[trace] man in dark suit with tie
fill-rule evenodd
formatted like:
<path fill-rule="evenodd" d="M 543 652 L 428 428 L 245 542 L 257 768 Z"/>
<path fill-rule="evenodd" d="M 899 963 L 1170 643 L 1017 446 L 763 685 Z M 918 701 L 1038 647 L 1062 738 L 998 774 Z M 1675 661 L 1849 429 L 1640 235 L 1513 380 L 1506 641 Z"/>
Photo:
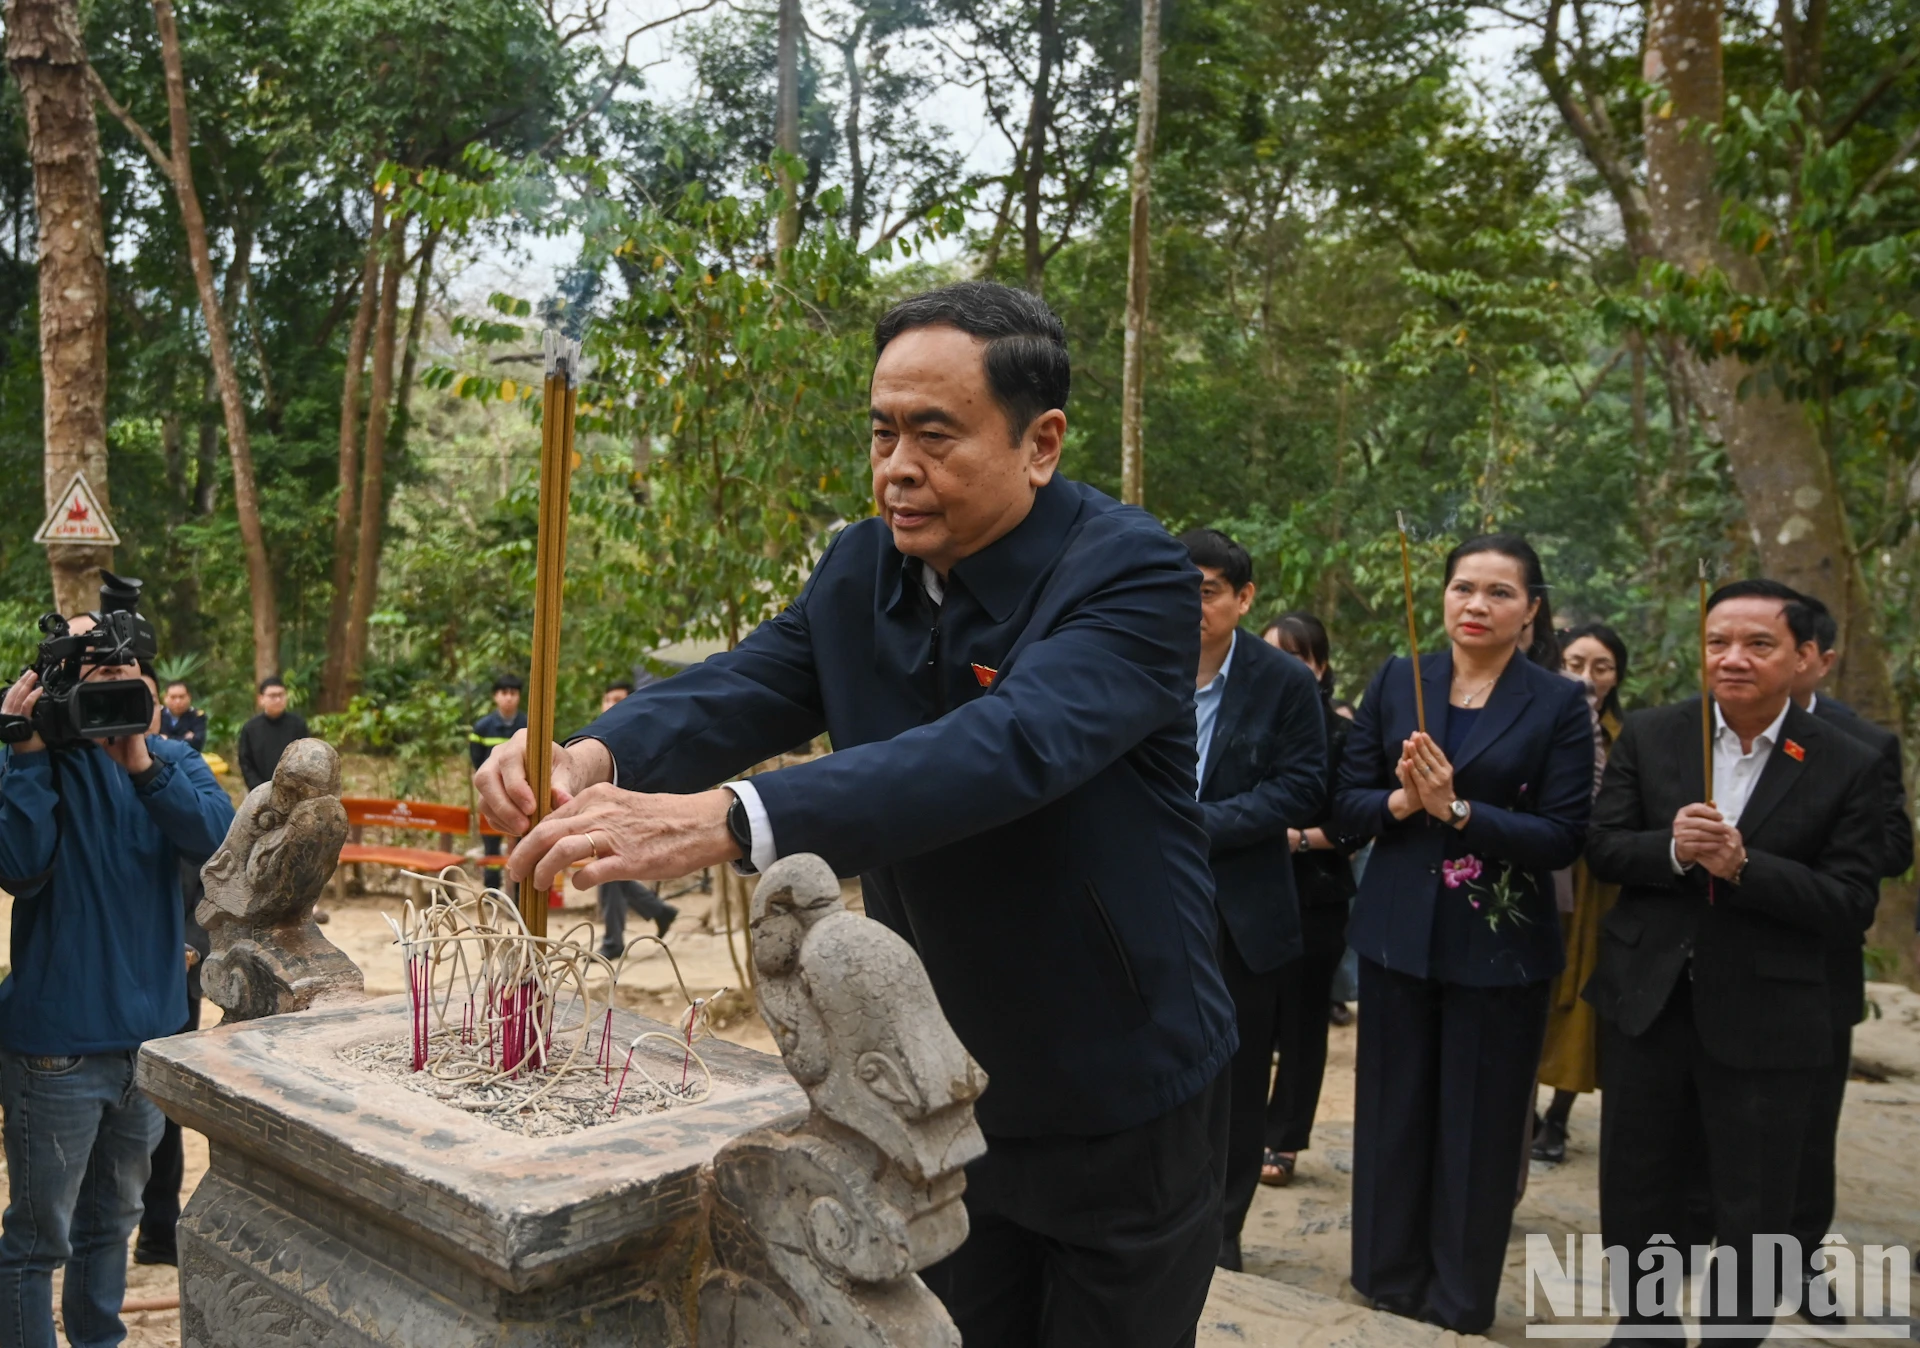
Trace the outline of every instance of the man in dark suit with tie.
<path fill-rule="evenodd" d="M 1195 529 L 1179 538 L 1201 573 L 1201 656 L 1195 686 L 1200 805 L 1211 848 L 1221 967 L 1236 1008 L 1240 1042 L 1232 1063 L 1220 1266 L 1237 1271 L 1241 1268 L 1240 1235 L 1260 1175 L 1276 1010 L 1288 966 L 1301 958 L 1304 948 L 1287 831 L 1310 826 L 1325 797 L 1326 739 L 1316 678 L 1303 662 L 1237 628 L 1256 596 L 1251 560 L 1244 548 L 1216 529 Z"/>
<path fill-rule="evenodd" d="M 1794 678 L 1815 653 L 1811 611 L 1760 582 L 1735 582 L 1709 598 L 1706 670 L 1713 698 L 1712 789 L 1704 789 L 1702 707 L 1696 699 L 1630 716 L 1609 760 L 1593 813 L 1587 860 L 1598 879 L 1623 886 L 1619 901 L 1603 921 L 1601 956 L 1584 994 L 1602 1017 L 1601 1218 L 1604 1240 L 1636 1262 L 1657 1236 L 1686 1251 L 1713 1242 L 1729 1248 L 1737 1262 L 1730 1285 L 1719 1285 L 1710 1319 L 1746 1328 L 1727 1342 L 1757 1342 L 1767 1334 L 1765 1313 L 1754 1300 L 1756 1238 L 1789 1233 L 1809 1102 L 1831 1061 L 1834 1035 L 1824 947 L 1856 939 L 1872 917 L 1883 845 L 1879 761 L 1862 743 L 1791 704 Z M 1652 1338 L 1678 1324 L 1677 1304 L 1649 1304 L 1643 1295 L 1623 1316 L 1616 1339 Z M 1696 1199 L 1704 1175 L 1708 1202 Z"/>
<path fill-rule="evenodd" d="M 1224 1073 L 1234 1046 L 1233 1007 L 1215 961 L 1212 883 L 1196 790 L 1194 678 L 1199 652 L 1199 572 L 1152 517 L 1056 475 L 1071 373 L 1063 326 L 1037 297 L 989 283 L 965 283 L 906 300 L 880 319 L 870 392 L 872 485 L 878 514 L 839 531 L 798 597 L 731 651 L 634 693 L 554 755 L 555 813 L 531 829 L 524 733 L 495 751 L 475 780 L 489 817 L 520 841 L 508 869 L 544 888 L 569 862 L 589 861 L 574 883 L 671 877 L 730 860 L 763 869 L 782 854 L 818 853 L 841 875 L 861 874 L 868 912 L 910 941 L 923 959 L 946 1017 L 991 1079 L 975 1110 L 990 1149 L 967 1173 L 968 1242 L 922 1275 L 974 1345 L 1190 1346 L 1219 1248 Z M 739 782 L 737 773 L 825 732 L 833 753 Z"/>
<path fill-rule="evenodd" d="M 1828 946 L 1827 971 L 1832 1000 L 1833 1055 L 1811 1100 L 1791 1230 L 1807 1255 L 1830 1230 L 1835 1213 L 1835 1171 L 1837 1132 L 1850 1068 L 1852 1028 L 1865 1013 L 1863 930 Z M 1794 683 L 1793 700 L 1798 706 L 1865 745 L 1879 760 L 1883 811 L 1883 853 L 1877 876 L 1883 880 L 1903 875 L 1913 865 L 1913 825 L 1907 809 L 1899 736 L 1861 717 L 1848 706 L 1818 691 L 1838 660 L 1838 625 L 1827 606 L 1816 597 L 1801 595 L 1801 601 L 1811 610 L 1816 651 Z M 1809 1311 L 1803 1301 L 1803 1313 L 1810 1319 L 1831 1323 L 1839 1316 Z M 1799 1277 L 1805 1283 L 1813 1272 L 1804 1262 Z"/>

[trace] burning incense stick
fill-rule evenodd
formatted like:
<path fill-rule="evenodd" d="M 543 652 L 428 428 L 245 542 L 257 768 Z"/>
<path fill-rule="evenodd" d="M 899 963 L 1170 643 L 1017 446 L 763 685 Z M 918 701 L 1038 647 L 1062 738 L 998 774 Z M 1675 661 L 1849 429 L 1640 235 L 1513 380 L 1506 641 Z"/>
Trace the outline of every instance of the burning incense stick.
<path fill-rule="evenodd" d="M 548 329 L 544 338 L 545 371 L 531 670 L 528 705 L 528 774 L 535 801 L 533 821 L 537 824 L 551 809 L 552 762 L 567 527 L 580 344 Z M 547 925 L 548 897 L 523 884 L 519 898 L 520 912 L 531 934 L 544 937 Z"/>
<path fill-rule="evenodd" d="M 1403 582 L 1418 731 L 1424 734 L 1426 730 L 1420 658 L 1420 646 L 1417 635 L 1409 546 L 1404 513 L 1397 511 L 1396 515 L 1403 568 Z"/>
<path fill-rule="evenodd" d="M 1699 561 L 1698 577 L 1699 677 L 1702 719 L 1704 801 L 1712 805 L 1714 797 L 1714 775 L 1713 752 L 1714 718 L 1707 662 L 1708 562 L 1704 558 Z"/>

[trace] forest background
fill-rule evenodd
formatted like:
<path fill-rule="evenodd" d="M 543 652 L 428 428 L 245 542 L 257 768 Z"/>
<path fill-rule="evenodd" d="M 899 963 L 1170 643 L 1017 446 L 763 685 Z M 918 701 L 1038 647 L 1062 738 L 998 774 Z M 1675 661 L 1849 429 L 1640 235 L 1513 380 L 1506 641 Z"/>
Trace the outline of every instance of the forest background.
<path fill-rule="evenodd" d="M 587 721 L 602 687 L 676 640 L 735 640 L 794 593 L 834 529 L 869 512 L 862 409 L 873 318 L 894 297 L 953 278 L 988 275 L 1041 292 L 1067 322 L 1076 364 L 1066 471 L 1119 494 L 1123 433 L 1138 431 L 1146 505 L 1172 529 L 1218 524 L 1254 552 L 1264 614 L 1304 606 L 1328 621 L 1343 695 L 1405 641 L 1394 512 L 1411 522 L 1428 634 L 1438 634 L 1439 561 L 1452 540 L 1490 526 L 1524 531 L 1546 557 L 1559 621 L 1608 620 L 1632 648 L 1628 706 L 1666 701 L 1694 687 L 1697 560 L 1722 577 L 1768 572 L 1823 594 L 1847 626 L 1839 694 L 1914 738 L 1920 698 L 1920 473 L 1913 257 L 1920 238 L 1920 5 L 1910 0 L 1168 0 L 969 0 L 692 0 L 638 17 L 598 0 L 7 0 L 9 81 L 0 97 L 0 582 L 0 664 L 25 662 L 63 564 L 31 540 L 56 473 L 49 397 L 103 378 L 103 440 L 82 455 L 122 534 L 115 569 L 145 578 L 169 671 L 189 672 L 219 746 L 251 711 L 254 679 L 281 671 L 316 728 L 346 746 L 392 756 L 403 792 L 458 749 L 496 671 L 525 671 L 530 639 L 541 328 L 554 324 L 586 342 L 559 721 Z M 76 321 L 41 271 L 59 241 L 36 214 L 35 169 L 97 136 L 105 365 L 42 367 L 49 325 Z M 33 127 L 22 93 L 65 62 L 82 73 L 93 116 Z M 1149 304 L 1128 306 L 1135 200 L 1151 182 Z M 1124 397 L 1130 312 L 1139 360 L 1137 413 Z M 979 137 L 938 124 L 960 106 Z M 672 79 L 635 53 L 664 46 Z"/>

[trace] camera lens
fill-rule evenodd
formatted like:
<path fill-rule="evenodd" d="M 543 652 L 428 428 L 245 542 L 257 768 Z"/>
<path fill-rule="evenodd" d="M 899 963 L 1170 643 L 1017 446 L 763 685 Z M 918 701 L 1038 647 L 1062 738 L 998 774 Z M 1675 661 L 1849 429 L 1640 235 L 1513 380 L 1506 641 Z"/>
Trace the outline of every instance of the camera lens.
<path fill-rule="evenodd" d="M 83 737 L 95 739 L 146 732 L 151 721 L 153 704 L 150 691 L 143 679 L 85 682 L 75 688 L 73 694 L 73 719 L 77 730 Z"/>

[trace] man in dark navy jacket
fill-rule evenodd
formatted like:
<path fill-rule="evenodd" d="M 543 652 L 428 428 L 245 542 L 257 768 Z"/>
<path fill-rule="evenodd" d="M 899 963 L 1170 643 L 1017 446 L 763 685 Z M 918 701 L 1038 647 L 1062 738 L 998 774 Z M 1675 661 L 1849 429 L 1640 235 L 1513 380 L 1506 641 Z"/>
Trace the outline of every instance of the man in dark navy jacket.
<path fill-rule="evenodd" d="M 1288 831 L 1310 825 L 1325 798 L 1326 737 L 1317 682 L 1305 663 L 1237 628 L 1255 599 L 1252 562 L 1244 548 L 1216 529 L 1194 529 L 1179 538 L 1202 573 L 1201 656 L 1195 691 L 1201 818 L 1209 836 L 1220 931 L 1219 960 L 1236 1008 L 1239 1042 L 1232 1064 L 1220 1266 L 1241 1269 L 1240 1234 L 1260 1177 L 1276 1012 L 1288 969 L 1304 952 Z"/>
<path fill-rule="evenodd" d="M 841 531 L 797 599 L 733 650 L 630 696 L 554 756 L 555 813 L 531 829 L 523 734 L 495 751 L 475 781 L 490 818 L 521 840 L 508 864 L 543 887 L 569 862 L 589 860 L 575 884 L 670 877 L 733 859 L 762 869 L 778 856 L 807 851 L 862 879 L 868 912 L 911 941 L 925 962 L 944 1012 L 991 1080 L 976 1110 L 990 1149 L 968 1172 L 969 1241 L 924 1275 L 971 1344 L 1191 1345 L 1218 1248 L 1223 1114 L 1215 1092 L 1234 1047 L 1233 1009 L 1216 963 L 1208 840 L 1197 803 L 1194 704 L 1200 574 L 1152 518 L 1056 475 L 1070 375 L 1063 327 L 1035 296 L 972 282 L 906 300 L 878 323 L 871 396 L 873 490 L 879 515 Z M 715 783 L 827 731 L 833 754 L 714 790 Z"/>

